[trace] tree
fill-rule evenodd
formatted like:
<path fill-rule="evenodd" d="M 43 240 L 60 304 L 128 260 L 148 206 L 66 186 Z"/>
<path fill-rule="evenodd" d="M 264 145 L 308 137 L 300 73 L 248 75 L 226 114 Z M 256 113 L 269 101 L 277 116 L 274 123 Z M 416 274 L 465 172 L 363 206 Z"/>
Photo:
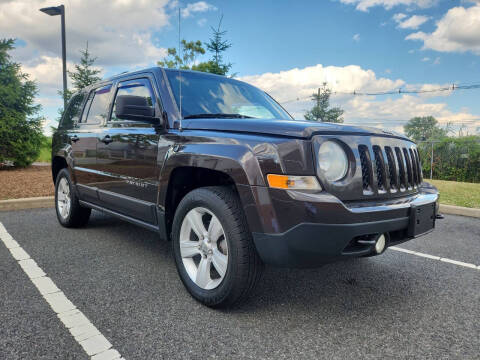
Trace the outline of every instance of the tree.
<path fill-rule="evenodd" d="M 447 134 L 447 130 L 440 128 L 436 119 L 432 116 L 425 116 L 423 117 L 415 117 L 410 119 L 406 125 L 404 125 L 404 131 L 407 136 L 411 138 L 415 141 L 422 141 L 434 139 L 439 139 L 445 137 Z"/>
<path fill-rule="evenodd" d="M 312 99 L 315 103 L 314 107 L 304 115 L 305 119 L 311 121 L 331 122 L 336 123 L 343 123 L 343 118 L 342 116 L 344 112 L 340 107 L 336 107 L 330 108 L 330 100 L 331 90 L 327 87 L 327 83 L 323 83 L 323 87 L 318 89 L 318 93 L 312 94 Z"/>
<path fill-rule="evenodd" d="M 187 42 L 184 38 L 181 42 L 182 52 L 182 56 L 179 55 L 176 48 L 168 48 L 167 53 L 167 57 L 162 61 L 157 62 L 159 66 L 170 68 L 175 68 L 184 69 L 188 70 L 195 66 L 197 56 L 205 54 L 205 50 L 202 46 L 202 42 L 200 40 Z"/>
<path fill-rule="evenodd" d="M 75 71 L 67 71 L 68 74 L 72 82 L 75 91 L 79 91 L 101 80 L 101 78 L 97 75 L 102 71 L 92 67 L 97 59 L 96 57 L 92 57 L 88 49 L 88 41 L 84 50 L 80 50 L 81 57 L 80 59 L 80 63 L 75 65 Z"/>
<path fill-rule="evenodd" d="M 213 33 L 213 37 L 209 39 L 209 42 L 205 44 L 208 50 L 213 53 L 212 59 L 207 63 L 208 65 L 204 67 L 208 72 L 220 75 L 226 75 L 231 68 L 232 64 L 223 62 L 223 55 L 221 55 L 233 45 L 225 39 L 224 41 L 224 37 L 227 31 L 221 29 L 221 25 L 223 18 L 222 14 L 217 29 L 210 27 Z"/>
<path fill-rule="evenodd" d="M 62 90 L 58 93 L 68 101 L 69 101 L 72 96 L 75 92 L 79 91 L 101 80 L 101 79 L 98 75 L 102 70 L 93 67 L 95 62 L 97 59 L 96 57 L 92 57 L 88 49 L 88 41 L 84 50 L 80 50 L 81 57 L 80 59 L 80 63 L 75 65 L 75 71 L 67 71 L 68 75 L 72 82 L 73 90 L 68 89 L 64 95 Z M 64 108 L 60 108 L 58 111 L 59 115 L 59 120 L 63 115 Z M 52 126 L 52 130 L 55 130 L 56 128 Z"/>
<path fill-rule="evenodd" d="M 8 52 L 14 49 L 14 39 L 2 39 L 0 42 L 0 163 L 4 163 L 13 162 L 13 165 L 22 167 L 30 165 L 38 156 L 42 142 L 44 138 L 42 131 L 42 119 L 38 114 L 41 108 L 40 105 L 35 105 L 34 100 L 38 91 L 36 83 L 30 80 L 27 74 L 22 73 L 20 64 L 13 62 Z"/>
<path fill-rule="evenodd" d="M 232 67 L 232 63 L 224 63 L 222 54 L 233 45 L 224 39 L 226 32 L 221 30 L 222 15 L 217 29 L 212 27 L 213 36 L 209 40 L 209 42 L 203 44 L 200 40 L 187 42 L 184 38 L 181 42 L 182 51 L 179 55 L 177 48 L 168 48 L 167 55 L 164 60 L 156 62 L 158 65 L 163 67 L 206 72 L 221 75 L 226 75 Z M 206 51 L 203 45 L 212 53 L 212 57 L 209 61 L 197 62 L 198 57 L 205 54 Z"/>

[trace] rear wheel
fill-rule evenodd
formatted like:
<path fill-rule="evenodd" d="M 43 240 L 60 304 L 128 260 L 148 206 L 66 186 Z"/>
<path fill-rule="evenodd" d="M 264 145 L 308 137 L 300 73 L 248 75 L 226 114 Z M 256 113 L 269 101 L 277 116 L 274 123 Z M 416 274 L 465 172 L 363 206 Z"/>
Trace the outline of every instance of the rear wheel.
<path fill-rule="evenodd" d="M 79 204 L 78 199 L 74 190 L 72 184 L 68 170 L 65 168 L 58 173 L 55 186 L 55 204 L 57 217 L 61 225 L 67 227 L 80 227 L 86 225 L 89 219 L 92 209 L 83 207 Z"/>
<path fill-rule="evenodd" d="M 173 242 L 173 248 L 177 269 L 183 283 L 194 298 L 206 305 L 212 307 L 226 307 L 235 305 L 245 300 L 251 292 L 258 281 L 262 272 L 263 266 L 256 252 L 238 196 L 228 188 L 220 187 L 208 187 L 195 190 L 186 195 L 179 204 L 175 215 L 172 234 Z"/>

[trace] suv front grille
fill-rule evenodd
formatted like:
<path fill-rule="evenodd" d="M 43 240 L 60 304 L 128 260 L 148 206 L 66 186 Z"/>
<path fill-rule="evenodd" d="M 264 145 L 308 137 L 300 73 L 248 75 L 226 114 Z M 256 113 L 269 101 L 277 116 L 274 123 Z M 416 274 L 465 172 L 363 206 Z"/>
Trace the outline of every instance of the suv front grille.
<path fill-rule="evenodd" d="M 416 189 L 422 181 L 421 168 L 417 150 L 404 147 L 395 147 L 394 152 L 390 146 L 383 147 L 374 144 L 371 148 L 373 155 L 373 159 L 369 156 L 370 152 L 370 148 L 366 145 L 358 145 L 362 174 L 362 181 L 364 193 L 366 195 L 372 194 L 372 190 L 376 190 L 376 193 L 387 192 L 402 192 Z M 370 174 L 374 174 L 375 178 L 373 179 L 376 189 L 371 189 L 371 178 Z M 374 173 L 371 169 L 375 169 Z"/>

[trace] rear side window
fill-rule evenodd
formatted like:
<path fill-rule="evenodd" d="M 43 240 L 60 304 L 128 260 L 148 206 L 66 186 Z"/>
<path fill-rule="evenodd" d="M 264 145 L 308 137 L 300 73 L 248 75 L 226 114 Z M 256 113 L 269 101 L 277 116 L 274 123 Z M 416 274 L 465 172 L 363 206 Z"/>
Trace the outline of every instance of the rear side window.
<path fill-rule="evenodd" d="M 98 124 L 107 118 L 108 110 L 110 102 L 110 95 L 111 85 L 106 86 L 91 92 L 82 118 L 82 123 L 91 124 Z"/>
<path fill-rule="evenodd" d="M 67 110 L 64 115 L 62 119 L 61 123 L 59 127 L 65 129 L 69 129 L 73 128 L 75 124 L 79 122 L 80 114 L 81 116 L 82 106 L 86 96 L 86 92 L 81 92 L 74 95 L 71 99 L 68 105 Z"/>
<path fill-rule="evenodd" d="M 143 78 L 139 79 L 131 80 L 119 83 L 114 105 L 111 117 L 111 121 L 125 121 L 125 120 L 117 118 L 115 114 L 116 106 L 116 100 L 118 96 L 122 96 L 126 95 L 141 98 L 140 103 L 153 107 L 155 99 L 150 83 L 148 79 Z"/>

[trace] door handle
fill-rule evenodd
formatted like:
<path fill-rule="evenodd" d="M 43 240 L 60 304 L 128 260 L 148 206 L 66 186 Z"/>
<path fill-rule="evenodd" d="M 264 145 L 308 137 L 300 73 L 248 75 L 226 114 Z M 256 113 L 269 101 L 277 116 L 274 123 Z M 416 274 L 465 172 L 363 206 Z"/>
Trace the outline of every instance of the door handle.
<path fill-rule="evenodd" d="M 74 136 L 70 136 L 70 140 L 73 142 L 76 142 L 81 139 L 76 135 L 72 135 Z"/>
<path fill-rule="evenodd" d="M 103 139 L 101 139 L 102 142 L 106 144 L 108 144 L 112 142 L 114 140 L 109 136 L 111 135 L 105 135 L 107 136 L 103 137 Z"/>

